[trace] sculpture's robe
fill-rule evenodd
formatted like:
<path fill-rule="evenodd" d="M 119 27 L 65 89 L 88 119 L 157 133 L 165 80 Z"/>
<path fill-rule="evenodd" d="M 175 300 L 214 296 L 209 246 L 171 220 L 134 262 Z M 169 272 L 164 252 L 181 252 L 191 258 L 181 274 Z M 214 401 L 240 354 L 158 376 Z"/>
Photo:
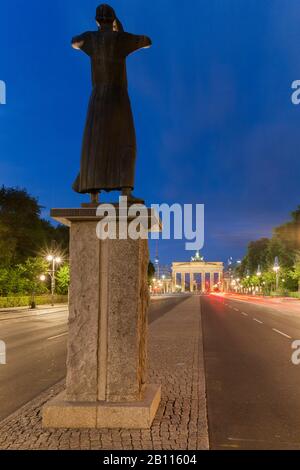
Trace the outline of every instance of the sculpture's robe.
<path fill-rule="evenodd" d="M 136 151 L 136 138 L 133 117 L 128 92 L 126 65 L 126 57 L 131 53 L 141 48 L 149 46 L 151 42 L 147 37 L 134 35 L 123 32 L 88 32 L 73 39 L 75 43 L 83 42 L 81 49 L 91 57 L 93 89 L 89 104 L 86 124 L 83 139 L 80 172 L 72 188 L 79 193 L 90 193 L 101 190 L 111 191 L 134 187 Z"/>

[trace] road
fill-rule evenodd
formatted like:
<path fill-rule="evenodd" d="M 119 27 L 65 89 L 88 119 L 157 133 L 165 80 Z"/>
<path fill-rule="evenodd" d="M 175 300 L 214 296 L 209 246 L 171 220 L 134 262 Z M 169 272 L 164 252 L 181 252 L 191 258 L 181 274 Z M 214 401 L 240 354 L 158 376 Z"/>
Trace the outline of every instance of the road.
<path fill-rule="evenodd" d="M 252 299 L 237 300 L 235 297 L 201 296 L 201 307 L 203 328 L 210 445 L 212 449 L 300 449 L 300 366 L 292 365 L 291 356 L 293 351 L 291 347 L 292 341 L 300 339 L 300 303 Z"/>
<path fill-rule="evenodd" d="M 67 311 L 65 307 L 41 310 L 37 313 L 24 312 L 11 314 L 0 314 L 0 339 L 6 343 L 6 365 L 0 365 L 0 420 L 7 416 L 43 391 L 63 378 L 65 374 L 65 365 L 67 330 Z"/>
<path fill-rule="evenodd" d="M 68 314 L 66 307 L 55 308 L 41 308 L 35 313 L 23 310 L 8 311 L 0 314 L 0 339 L 6 343 L 6 365 L 0 365 L 0 420 L 6 417 L 39 394 L 65 377 L 66 371 L 67 320 Z M 166 313 L 172 307 L 185 300 L 185 296 L 174 296 L 170 297 L 162 297 L 153 300 L 149 313 L 149 319 L 150 323 Z"/>

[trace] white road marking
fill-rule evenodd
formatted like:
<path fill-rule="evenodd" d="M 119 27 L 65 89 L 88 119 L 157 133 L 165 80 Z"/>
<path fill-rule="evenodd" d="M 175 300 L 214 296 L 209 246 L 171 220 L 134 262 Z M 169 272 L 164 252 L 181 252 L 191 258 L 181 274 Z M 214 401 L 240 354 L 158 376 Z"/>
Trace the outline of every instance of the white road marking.
<path fill-rule="evenodd" d="M 68 335 L 68 332 L 55 336 L 48 338 L 48 341 L 56 339 L 64 336 Z"/>
<path fill-rule="evenodd" d="M 226 438 L 231 441 L 237 441 L 254 442 L 264 442 L 266 441 L 255 439 L 239 438 L 231 437 Z"/>
<path fill-rule="evenodd" d="M 263 324 L 263 322 L 255 318 L 253 318 L 254 321 L 260 324 Z"/>
<path fill-rule="evenodd" d="M 248 314 L 244 312 L 241 312 L 241 314 L 248 317 Z"/>
<path fill-rule="evenodd" d="M 239 310 L 239 309 L 235 307 L 234 310 L 238 312 Z"/>
<path fill-rule="evenodd" d="M 279 330 L 273 328 L 272 330 L 277 333 L 289 339 L 293 339 L 291 337 L 283 332 L 282 332 Z"/>

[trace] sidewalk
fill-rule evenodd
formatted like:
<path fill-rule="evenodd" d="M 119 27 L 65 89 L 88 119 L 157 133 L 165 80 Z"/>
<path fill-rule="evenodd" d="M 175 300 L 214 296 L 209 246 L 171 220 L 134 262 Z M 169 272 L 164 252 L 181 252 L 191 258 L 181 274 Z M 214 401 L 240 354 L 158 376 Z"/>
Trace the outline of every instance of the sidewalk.
<path fill-rule="evenodd" d="M 41 409 L 44 404 L 63 389 L 64 383 L 59 383 L 0 423 L 0 449 L 34 449 L 53 450 L 58 449 L 67 450 L 72 449 L 91 450 L 136 450 L 140 449 L 151 450 L 194 450 L 208 449 L 208 439 L 202 335 L 200 308 L 200 297 L 194 296 L 188 298 L 151 324 L 149 330 L 149 381 L 153 383 L 162 383 L 162 401 L 151 430 L 46 430 L 41 428 Z"/>
<path fill-rule="evenodd" d="M 35 309 L 31 309 L 31 308 L 27 306 L 23 307 L 14 307 L 0 308 L 0 314 L 5 313 L 21 313 L 28 312 L 33 313 L 38 311 L 41 310 L 53 309 L 61 307 L 66 307 L 68 306 L 67 302 L 62 304 L 58 304 L 50 305 L 52 304 L 38 305 Z"/>
<path fill-rule="evenodd" d="M 40 306 L 35 309 L 32 309 L 21 307 L 13 309 L 9 308 L 10 309 L 0 309 L 0 321 L 14 320 L 32 317 L 53 313 L 57 313 L 60 311 L 68 309 L 68 304 L 57 304 L 53 306 L 50 305 Z"/>

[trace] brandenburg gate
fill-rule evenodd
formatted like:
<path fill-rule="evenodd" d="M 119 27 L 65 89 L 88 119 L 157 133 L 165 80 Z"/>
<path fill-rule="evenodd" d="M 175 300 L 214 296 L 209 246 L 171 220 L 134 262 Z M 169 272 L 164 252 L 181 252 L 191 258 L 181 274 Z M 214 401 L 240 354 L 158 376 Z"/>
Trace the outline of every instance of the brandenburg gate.
<path fill-rule="evenodd" d="M 223 275 L 224 267 L 223 262 L 206 262 L 200 255 L 198 251 L 195 257 L 189 262 L 174 262 L 172 265 L 172 289 L 174 293 L 180 289 L 183 292 L 187 291 L 194 292 L 200 291 L 202 292 L 211 291 L 216 288 L 221 291 L 223 290 Z M 186 288 L 187 284 L 189 288 Z"/>

